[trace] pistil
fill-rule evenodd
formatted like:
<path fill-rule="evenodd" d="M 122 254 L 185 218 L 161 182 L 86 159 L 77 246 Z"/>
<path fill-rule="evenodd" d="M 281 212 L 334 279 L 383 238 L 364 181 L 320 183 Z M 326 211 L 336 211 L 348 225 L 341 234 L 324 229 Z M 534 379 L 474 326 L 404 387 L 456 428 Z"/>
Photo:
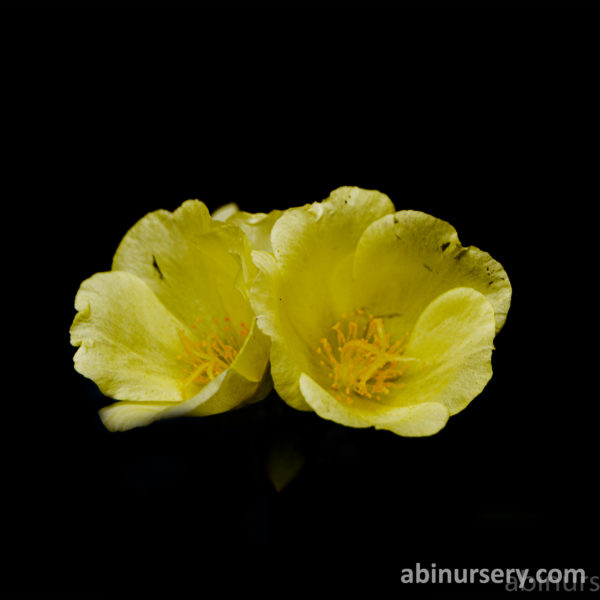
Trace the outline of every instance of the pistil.
<path fill-rule="evenodd" d="M 385 331 L 383 319 L 372 315 L 365 315 L 363 309 L 353 312 L 348 316 L 343 313 L 341 320 L 334 324 L 331 329 L 335 334 L 322 338 L 316 351 L 321 357 L 320 364 L 328 369 L 328 376 L 331 381 L 331 390 L 338 401 L 351 405 L 357 396 L 381 400 L 381 396 L 389 394 L 391 388 L 405 387 L 404 383 L 399 380 L 407 367 L 407 360 L 401 356 L 405 349 L 403 344 L 409 334 L 392 343 L 390 334 Z"/>

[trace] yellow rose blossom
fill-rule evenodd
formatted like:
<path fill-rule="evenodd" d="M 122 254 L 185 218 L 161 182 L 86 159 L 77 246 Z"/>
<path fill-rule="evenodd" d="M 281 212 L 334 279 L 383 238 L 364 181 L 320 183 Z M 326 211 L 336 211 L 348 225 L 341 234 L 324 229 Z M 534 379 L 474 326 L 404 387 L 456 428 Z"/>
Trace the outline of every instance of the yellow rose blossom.
<path fill-rule="evenodd" d="M 127 232 L 115 253 L 111 272 L 97 273 L 82 283 L 75 299 L 76 314 L 71 330 L 71 344 L 79 347 L 74 358 L 75 370 L 95 381 L 104 395 L 119 401 L 102 409 L 99 414 L 108 430 L 127 430 L 159 419 L 183 415 L 204 416 L 223 412 L 264 397 L 272 385 L 268 371 L 269 339 L 258 329 L 247 291 L 257 272 L 251 258 L 251 245 L 239 226 L 211 219 L 205 204 L 190 199 L 173 212 L 159 210 L 145 216 Z"/>
<path fill-rule="evenodd" d="M 463 410 L 483 389 L 492 376 L 491 359 L 494 338 L 504 322 L 511 300 L 511 286 L 502 266 L 481 249 L 462 246 L 452 225 L 421 212 L 406 210 L 397 212 L 389 198 L 379 192 L 346 187 L 335 190 L 326 201 L 288 210 L 273 226 L 271 238 L 273 252 L 255 251 L 252 256 L 260 271 L 250 294 L 260 327 L 271 337 L 271 372 L 276 390 L 290 406 L 302 410 L 313 410 L 320 416 L 348 426 L 383 428 L 404 436 L 430 436 L 444 427 L 449 416 Z"/>

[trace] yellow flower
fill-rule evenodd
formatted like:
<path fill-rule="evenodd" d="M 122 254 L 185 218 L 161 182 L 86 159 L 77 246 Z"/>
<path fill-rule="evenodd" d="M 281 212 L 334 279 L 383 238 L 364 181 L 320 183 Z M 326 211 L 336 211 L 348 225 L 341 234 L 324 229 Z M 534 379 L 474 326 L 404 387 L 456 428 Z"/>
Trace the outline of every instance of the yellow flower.
<path fill-rule="evenodd" d="M 189 200 L 172 213 L 162 210 L 149 213 L 130 229 L 117 249 L 110 272 L 96 274 L 82 283 L 75 300 L 76 315 L 71 330 L 71 344 L 79 347 L 74 358 L 76 370 L 95 381 L 104 395 L 119 401 L 102 409 L 99 414 L 109 430 L 124 430 L 148 424 L 154 420 L 182 415 L 201 416 L 224 412 L 245 403 L 261 400 L 268 392 L 271 384 L 268 372 L 269 340 L 256 326 L 256 320 L 248 298 L 248 289 L 257 272 L 251 260 L 251 245 L 238 226 L 213 220 L 203 202 Z"/>
<path fill-rule="evenodd" d="M 260 327 L 271 337 L 271 371 L 276 391 L 293 408 L 315 411 L 320 416 L 348 426 L 383 428 L 405 436 L 432 435 L 444 427 L 449 416 L 463 410 L 483 389 L 492 376 L 491 357 L 494 336 L 502 327 L 510 304 L 511 288 L 503 267 L 480 249 L 462 246 L 452 225 L 417 211 L 397 211 L 388 197 L 378 192 L 346 187 L 334 191 L 326 201 L 288 210 L 274 225 L 271 236 L 273 253 L 255 251 L 252 256 L 260 271 L 250 294 Z"/>

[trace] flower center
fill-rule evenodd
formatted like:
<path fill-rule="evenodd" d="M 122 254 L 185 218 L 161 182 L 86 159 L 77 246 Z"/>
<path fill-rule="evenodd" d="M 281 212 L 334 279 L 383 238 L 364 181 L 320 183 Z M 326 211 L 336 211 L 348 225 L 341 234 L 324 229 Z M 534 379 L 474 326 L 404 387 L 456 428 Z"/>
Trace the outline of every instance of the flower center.
<path fill-rule="evenodd" d="M 391 388 L 405 387 L 405 384 L 397 381 L 407 368 L 405 359 L 401 356 L 406 347 L 402 345 L 408 334 L 401 339 L 391 344 L 391 335 L 384 330 L 383 318 L 376 318 L 372 315 L 365 316 L 361 309 L 351 313 L 350 318 L 343 314 L 341 320 L 331 327 L 334 334 L 330 333 L 329 338 L 322 338 L 316 351 L 323 358 L 319 363 L 329 369 L 328 377 L 332 380 L 331 387 L 337 400 L 349 404 L 354 403 L 354 395 L 381 400 L 381 394 L 388 394 Z"/>
<path fill-rule="evenodd" d="M 239 335 L 235 332 L 228 316 L 221 327 L 218 318 L 213 318 L 213 323 L 221 330 L 218 332 L 214 330 L 202 339 L 191 339 L 182 331 L 178 332 L 184 351 L 182 355 L 177 356 L 178 360 L 184 361 L 188 366 L 185 371 L 185 378 L 183 384 L 183 394 L 191 384 L 204 386 L 230 366 L 237 355 L 245 337 L 249 334 L 249 328 L 244 322 L 240 322 Z M 191 325 L 191 329 L 197 329 L 202 320 L 198 317 L 195 323 Z M 206 331 L 207 327 L 199 326 Z"/>

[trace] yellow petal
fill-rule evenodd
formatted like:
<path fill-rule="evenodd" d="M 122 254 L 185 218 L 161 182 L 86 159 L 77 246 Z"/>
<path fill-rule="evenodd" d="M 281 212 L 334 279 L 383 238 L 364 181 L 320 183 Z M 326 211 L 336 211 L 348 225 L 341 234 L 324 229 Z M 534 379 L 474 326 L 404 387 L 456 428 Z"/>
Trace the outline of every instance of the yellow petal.
<path fill-rule="evenodd" d="M 272 251 L 271 241 L 270 237 L 272 228 L 274 224 L 284 211 L 274 210 L 268 213 L 251 213 L 240 211 L 237 203 L 230 203 L 222 206 L 215 210 L 212 215 L 213 220 L 228 222 L 237 226 L 242 230 L 247 237 L 252 248 L 256 250 Z"/>
<path fill-rule="evenodd" d="M 271 358 L 271 375 L 278 392 L 285 401 L 293 407 L 299 410 L 312 410 L 310 406 L 306 403 L 298 387 L 298 381 L 303 369 L 309 369 L 311 365 L 307 360 L 310 350 L 299 337 L 296 344 L 290 344 L 280 340 L 289 340 L 291 336 L 295 337 L 295 332 L 289 320 L 280 318 L 279 314 L 281 298 L 279 291 L 280 275 L 278 266 L 274 256 L 266 252 L 256 251 L 251 254 L 259 271 L 251 290 L 251 302 L 256 313 L 258 326 L 271 338 L 270 352 Z"/>
<path fill-rule="evenodd" d="M 385 429 L 402 436 L 409 437 L 420 437 L 429 436 L 439 432 L 445 426 L 450 415 L 446 406 L 438 402 L 424 402 L 424 403 L 412 405 L 404 408 L 402 414 L 394 415 L 389 419 L 386 418 L 375 426 L 379 429 Z"/>
<path fill-rule="evenodd" d="M 252 324 L 250 332 L 245 340 L 243 346 L 230 366 L 251 382 L 260 382 L 265 376 L 265 372 L 269 359 L 270 343 L 270 339 L 262 332 L 254 321 Z"/>
<path fill-rule="evenodd" d="M 222 221 L 227 221 L 229 217 L 233 215 L 239 211 L 238 205 L 235 203 L 228 203 L 216 209 L 212 214 L 213 220 Z"/>
<path fill-rule="evenodd" d="M 317 368 L 300 376 L 300 389 L 306 402 L 321 416 L 347 426 L 384 428 L 404 436 L 423 436 L 435 433 L 444 426 L 449 416 L 465 408 L 483 389 L 492 375 L 491 360 L 492 344 L 495 333 L 495 319 L 492 305 L 481 293 L 469 288 L 456 288 L 435 299 L 419 317 L 402 356 L 408 367 L 397 383 L 404 387 L 394 387 L 379 399 L 355 396 L 351 404 L 342 396 L 338 400 L 316 381 L 323 380 L 322 371 Z"/>
<path fill-rule="evenodd" d="M 396 393 L 393 400 L 398 404 L 434 401 L 444 404 L 452 415 L 466 407 L 483 389 L 492 376 L 491 357 L 495 332 L 495 322 L 493 306 L 482 294 L 470 288 L 455 288 L 436 298 L 421 314 L 409 339 L 404 357 L 420 360 L 407 370 L 403 380 L 407 386 Z"/>
<path fill-rule="evenodd" d="M 229 368 L 213 379 L 194 396 L 163 411 L 159 417 L 164 418 L 170 418 L 182 416 L 205 416 L 217 414 L 229 411 L 248 401 L 256 400 L 255 395 L 259 389 L 259 382 L 251 382 L 232 368 Z"/>
<path fill-rule="evenodd" d="M 100 417 L 106 428 L 110 431 L 125 431 L 137 427 L 146 426 L 158 419 L 160 415 L 164 410 L 172 405 L 172 403 L 155 403 L 133 402 L 117 402 L 103 408 L 99 412 Z"/>
<path fill-rule="evenodd" d="M 435 434 L 446 425 L 449 414 L 447 408 L 442 404 L 435 402 L 428 402 L 411 406 L 399 407 L 371 404 L 371 411 L 364 405 L 350 407 L 338 401 L 328 392 L 307 375 L 303 374 L 300 379 L 300 388 L 306 400 L 320 417 L 348 426 L 359 428 L 372 427 L 389 430 L 397 434 L 405 436 L 426 436 Z"/>
<path fill-rule="evenodd" d="M 209 323 L 215 318 L 221 320 L 227 317 L 250 323 L 253 317 L 246 295 L 245 284 L 254 275 L 248 242 L 239 228 L 235 226 L 212 221 L 205 205 L 197 201 L 187 201 L 173 213 L 161 210 L 146 215 L 128 231 L 118 248 L 113 260 L 113 269 L 133 273 L 146 282 L 166 308 L 182 323 L 190 325 L 198 318 Z"/>
<path fill-rule="evenodd" d="M 226 221 L 239 227 L 245 233 L 253 250 L 272 251 L 271 238 L 271 232 L 275 223 L 284 212 L 277 209 L 267 213 L 250 213 L 239 211 L 232 213 L 227 217 Z"/>
<path fill-rule="evenodd" d="M 260 272 L 252 289 L 251 298 L 262 329 L 272 337 L 271 361 L 274 385 L 285 401 L 299 409 L 310 409 L 299 390 L 298 381 L 301 373 L 307 370 L 314 359 L 314 350 L 323 331 L 351 305 L 351 274 L 354 251 L 359 238 L 370 223 L 395 209 L 388 197 L 378 192 L 346 187 L 334 191 L 327 200 L 286 211 L 276 222 L 271 233 L 273 257 L 265 253 L 252 253 Z"/>
<path fill-rule="evenodd" d="M 288 210 L 274 225 L 271 236 L 274 255 L 281 273 L 280 294 L 284 314 L 291 320 L 295 322 L 305 338 L 318 339 L 323 323 L 331 322 L 351 306 L 351 289 L 352 259 L 358 241 L 369 224 L 394 210 L 393 205 L 387 196 L 378 192 L 349 187 L 344 187 L 334 191 L 325 201 Z"/>
<path fill-rule="evenodd" d="M 414 211 L 400 211 L 393 215 L 388 215 L 372 224 L 364 233 L 359 242 L 354 263 L 354 291 L 356 304 L 377 315 L 395 318 L 397 331 L 408 330 L 421 312 L 431 301 L 446 291 L 455 287 L 471 287 L 482 293 L 494 306 L 497 332 L 502 326 L 510 305 L 511 286 L 503 267 L 488 254 L 474 247 L 464 247 L 460 244 L 455 229 L 446 222 L 426 214 Z"/>
<path fill-rule="evenodd" d="M 250 302 L 255 312 L 260 329 L 268 335 L 274 337 L 279 335 L 276 327 L 279 323 L 279 288 L 280 276 L 279 267 L 275 258 L 271 253 L 263 251 L 252 251 L 252 259 L 258 271 L 250 291 Z"/>
<path fill-rule="evenodd" d="M 185 328 L 165 307 L 146 284 L 136 276 L 125 272 L 114 271 L 107 273 L 99 273 L 82 283 L 75 300 L 75 307 L 78 312 L 71 328 L 71 343 L 79 347 L 74 358 L 76 370 L 95 381 L 104 394 L 119 400 L 162 402 L 177 402 L 181 400 L 180 383 L 184 376 L 182 363 L 175 358 L 181 351 L 181 342 L 178 336 L 178 330 Z"/>
<path fill-rule="evenodd" d="M 117 402 L 100 410 L 100 416 L 105 426 L 111 431 L 123 431 L 142 426 L 146 426 L 157 420 L 185 416 L 205 416 L 225 412 L 246 404 L 260 401 L 272 390 L 271 378 L 266 374 L 269 349 L 268 338 L 254 326 L 238 356 L 230 368 L 223 372 L 207 384 L 192 398 L 177 403 L 169 402 Z"/>

